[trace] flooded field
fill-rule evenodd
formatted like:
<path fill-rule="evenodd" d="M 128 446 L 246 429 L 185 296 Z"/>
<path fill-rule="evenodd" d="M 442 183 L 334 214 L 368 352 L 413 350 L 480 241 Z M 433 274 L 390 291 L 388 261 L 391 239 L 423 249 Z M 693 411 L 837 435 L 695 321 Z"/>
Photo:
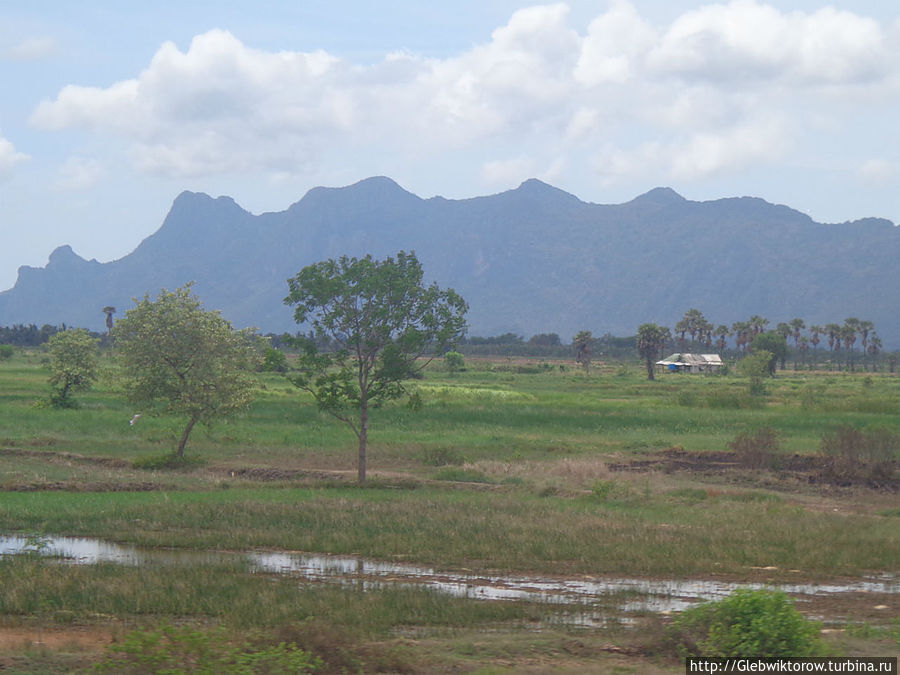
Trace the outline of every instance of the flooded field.
<path fill-rule="evenodd" d="M 781 590 L 801 600 L 850 594 L 900 595 L 900 580 L 895 576 L 873 577 L 846 583 L 765 584 L 696 579 L 650 579 L 619 577 L 589 576 L 562 578 L 515 575 L 485 575 L 440 572 L 428 567 L 367 559 L 362 557 L 312 554 L 292 552 L 260 552 L 186 551 L 146 549 L 88 538 L 66 537 L 30 537 L 8 535 L 0 537 L 0 555 L 26 554 L 53 557 L 66 564 L 86 565 L 112 563 L 133 566 L 195 566 L 228 562 L 245 562 L 251 572 L 284 575 L 311 582 L 335 583 L 359 591 L 396 585 L 408 585 L 426 588 L 455 597 L 482 600 L 523 601 L 558 605 L 564 620 L 588 624 L 603 622 L 608 618 L 604 613 L 585 611 L 592 606 L 601 605 L 617 614 L 644 612 L 668 613 L 680 611 L 694 603 L 723 598 L 738 588 L 772 588 Z"/>

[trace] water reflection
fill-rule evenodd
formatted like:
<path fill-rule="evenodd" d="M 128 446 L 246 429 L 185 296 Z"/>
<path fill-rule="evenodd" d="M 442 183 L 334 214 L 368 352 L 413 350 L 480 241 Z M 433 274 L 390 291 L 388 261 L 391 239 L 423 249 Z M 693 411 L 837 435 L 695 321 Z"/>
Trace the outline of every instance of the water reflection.
<path fill-rule="evenodd" d="M 591 605 L 604 601 L 625 612 L 677 612 L 699 601 L 720 599 L 738 588 L 776 588 L 795 596 L 811 596 L 857 592 L 900 593 L 900 579 L 892 577 L 871 578 L 844 584 L 779 584 L 737 583 L 714 580 L 668 580 L 610 577 L 559 579 L 542 577 L 451 574 L 416 565 L 371 560 L 356 556 L 319 555 L 287 552 L 247 552 L 185 551 L 146 549 L 88 538 L 68 537 L 49 537 L 38 539 L 16 535 L 0 536 L 0 555 L 29 553 L 57 557 L 69 564 L 89 565 L 107 562 L 133 566 L 179 566 L 230 563 L 245 563 L 251 571 L 292 576 L 311 581 L 333 582 L 362 590 L 402 586 L 426 587 L 455 597 L 486 600 L 528 601 L 559 605 Z M 604 615 L 591 612 L 572 612 L 580 624 L 597 625 L 608 620 Z"/>

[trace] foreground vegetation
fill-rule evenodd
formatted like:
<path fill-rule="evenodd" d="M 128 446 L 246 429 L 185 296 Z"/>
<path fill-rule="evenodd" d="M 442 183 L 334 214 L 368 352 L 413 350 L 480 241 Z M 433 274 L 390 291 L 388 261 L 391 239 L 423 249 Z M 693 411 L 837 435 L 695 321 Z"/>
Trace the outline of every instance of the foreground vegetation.
<path fill-rule="evenodd" d="M 650 383 L 638 363 L 598 364 L 587 375 L 566 364 L 515 359 L 466 360 L 464 371 L 433 363 L 415 385 L 415 406 L 396 401 L 371 411 L 368 485 L 355 486 L 356 441 L 341 424 L 318 412 L 311 398 L 274 373 L 260 374 L 253 406 L 239 418 L 194 432 L 186 461 L 174 469 L 158 468 L 180 432 L 180 421 L 147 415 L 128 425 L 138 411 L 126 404 L 115 364 L 103 358 L 94 390 L 80 394 L 77 409 L 43 407 L 49 389 L 42 353 L 18 351 L 0 367 L 0 511 L 3 532 L 93 536 L 150 547 L 232 550 L 264 549 L 353 554 L 481 575 L 510 573 L 575 577 L 611 575 L 769 582 L 832 581 L 898 571 L 897 448 L 900 379 L 887 373 L 781 373 L 752 395 L 747 379 L 734 376 L 665 375 Z M 255 574 L 237 563 L 192 569 L 64 566 L 33 556 L 0 559 L 0 635 L 24 636 L 0 642 L 0 666 L 28 672 L 65 672 L 100 661 L 102 644 L 139 628 L 153 632 L 170 623 L 208 632 L 222 626 L 234 644 L 252 643 L 247 654 L 276 654 L 279 644 L 293 645 L 324 661 L 319 671 L 517 670 L 561 670 L 680 671 L 677 655 L 658 639 L 660 617 L 638 614 L 638 628 L 626 629 L 617 620 L 602 629 L 560 625 L 553 606 L 457 599 L 416 588 L 381 588 L 362 593 L 334 586 Z M 828 651 L 883 656 L 896 648 L 898 626 L 871 596 L 817 608 L 832 629 Z M 67 638 L 55 647 L 33 647 L 56 633 Z M 622 599 L 611 598 L 612 615 Z"/>

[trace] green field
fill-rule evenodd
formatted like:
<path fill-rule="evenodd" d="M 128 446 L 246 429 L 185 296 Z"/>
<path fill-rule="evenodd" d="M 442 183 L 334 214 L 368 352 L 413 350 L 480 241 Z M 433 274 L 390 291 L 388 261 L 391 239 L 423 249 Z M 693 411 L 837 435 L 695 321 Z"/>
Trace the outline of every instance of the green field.
<path fill-rule="evenodd" d="M 887 373 L 779 372 L 762 395 L 750 395 L 748 380 L 733 376 L 663 375 L 651 383 L 637 363 L 596 367 L 591 374 L 526 359 L 468 360 L 466 372 L 450 374 L 436 362 L 412 386 L 422 399 L 419 411 L 399 402 L 371 412 L 368 485 L 355 486 L 356 439 L 347 427 L 317 411 L 311 400 L 276 374 L 260 374 L 254 405 L 240 418 L 195 430 L 186 449 L 189 465 L 177 470 L 138 469 L 132 464 L 170 452 L 183 422 L 146 414 L 130 427 L 135 412 L 121 395 L 115 364 L 105 359 L 102 378 L 93 390 L 77 394 L 78 409 L 58 410 L 42 404 L 50 390 L 38 350 L 0 364 L 0 534 L 76 535 L 160 549 L 310 552 L 425 565 L 439 572 L 577 579 L 622 576 L 652 579 L 715 579 L 764 583 L 849 582 L 899 571 L 900 551 L 899 508 L 900 378 Z M 323 672 L 684 672 L 660 636 L 666 618 L 649 611 L 636 614 L 634 626 L 617 621 L 590 628 L 558 621 L 558 605 L 461 599 L 414 587 L 357 589 L 252 572 L 240 564 L 221 562 L 202 568 L 71 566 L 29 555 L 0 559 L 1 668 L 22 672 L 68 672 L 101 659 L 103 644 L 139 626 L 151 630 L 165 622 L 225 630 L 261 641 L 292 641 L 324 659 Z M 875 656 L 897 653 L 898 594 L 852 594 L 816 602 L 808 613 L 825 619 L 834 653 Z M 729 448 L 739 435 L 752 438 L 761 429 L 774 429 L 778 448 L 743 456 Z M 862 443 L 823 452 L 823 439 L 840 430 L 857 429 Z"/>

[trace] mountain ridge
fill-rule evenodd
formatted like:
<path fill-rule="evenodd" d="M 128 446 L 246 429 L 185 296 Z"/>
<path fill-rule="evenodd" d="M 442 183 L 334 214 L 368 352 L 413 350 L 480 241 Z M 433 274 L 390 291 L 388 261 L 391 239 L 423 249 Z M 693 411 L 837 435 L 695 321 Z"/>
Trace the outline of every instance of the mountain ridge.
<path fill-rule="evenodd" d="M 655 188 L 622 204 L 593 204 L 534 178 L 499 194 L 460 199 L 420 198 L 387 177 L 375 176 L 341 188 L 314 187 L 285 210 L 252 215 L 230 197 L 185 191 L 177 196 L 161 226 L 124 257 L 108 263 L 84 260 L 65 244 L 52 252 L 45 267 L 21 267 L 14 287 L 0 293 L 0 325 L 62 323 L 103 330 L 103 306 L 114 305 L 120 314 L 133 305 L 130 300 L 195 281 L 195 291 L 209 308 L 219 309 L 236 325 L 276 332 L 298 330 L 282 300 L 287 291 L 286 279 L 311 262 L 342 255 L 386 257 L 400 250 L 416 250 L 429 280 L 455 288 L 469 301 L 471 334 L 556 332 L 567 337 L 582 329 L 626 335 L 648 320 L 672 326 L 689 307 L 701 309 L 712 322 L 729 324 L 759 313 L 775 323 L 799 316 L 809 323 L 840 322 L 849 315 L 872 320 L 886 345 L 900 343 L 900 273 L 895 262 L 900 254 L 900 229 L 885 219 L 867 218 L 840 224 L 815 223 L 807 214 L 754 197 L 733 197 L 701 202 L 686 199 L 670 188 Z"/>

